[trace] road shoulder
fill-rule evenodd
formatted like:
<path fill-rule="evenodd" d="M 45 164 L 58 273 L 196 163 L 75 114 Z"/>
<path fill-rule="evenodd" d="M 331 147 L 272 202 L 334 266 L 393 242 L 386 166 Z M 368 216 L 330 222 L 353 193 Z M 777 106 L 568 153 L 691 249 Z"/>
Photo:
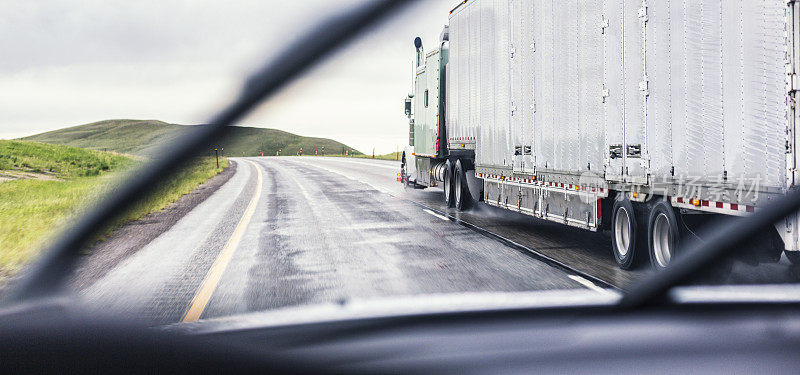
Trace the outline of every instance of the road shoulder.
<path fill-rule="evenodd" d="M 78 290 L 84 288 L 105 275 L 116 266 L 151 242 L 156 238 L 174 226 L 178 221 L 213 194 L 231 178 L 236 172 L 238 163 L 232 161 L 229 166 L 217 175 L 200 185 L 190 193 L 183 196 L 176 201 L 160 211 L 151 213 L 138 220 L 124 224 L 115 230 L 103 241 L 95 245 L 83 260 L 72 281 L 72 287 Z"/>

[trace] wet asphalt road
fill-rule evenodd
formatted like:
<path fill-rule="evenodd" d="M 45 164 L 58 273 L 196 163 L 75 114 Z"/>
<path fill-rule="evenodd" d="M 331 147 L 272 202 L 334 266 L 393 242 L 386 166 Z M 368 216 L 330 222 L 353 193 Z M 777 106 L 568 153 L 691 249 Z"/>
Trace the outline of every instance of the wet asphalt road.
<path fill-rule="evenodd" d="M 583 274 L 591 276 L 611 286 L 623 289 L 628 288 L 652 271 L 645 267 L 629 271 L 623 270 L 618 267 L 611 252 L 611 240 L 608 234 L 596 233 L 534 218 L 529 216 L 490 206 L 478 201 L 469 210 L 462 212 L 446 206 L 441 188 L 414 189 L 406 188 L 396 181 L 396 172 L 399 168 L 399 162 L 371 160 L 348 159 L 341 161 L 331 158 L 302 158 L 304 163 L 320 167 L 332 172 L 344 175 L 361 182 L 365 182 L 377 189 L 404 200 L 418 203 L 456 219 L 478 227 L 518 244 L 536 253 L 565 265 Z M 381 165 L 381 168 L 366 168 L 373 165 Z"/>
<path fill-rule="evenodd" d="M 607 237 L 502 211 L 480 204 L 472 211 L 460 213 L 442 206 L 440 189 L 410 190 L 395 181 L 399 163 L 358 159 L 270 157 L 264 158 L 231 158 L 238 166 L 231 179 L 164 233 L 79 292 L 90 307 L 160 323 L 180 322 L 193 312 L 201 319 L 299 305 L 417 294 L 487 291 L 522 291 L 585 288 L 603 291 L 578 273 L 542 260 L 526 251 L 480 233 L 439 214 L 444 213 L 483 228 L 585 272 L 590 271 L 609 284 L 623 286 L 635 280 L 638 274 L 617 270 L 609 253 Z"/>

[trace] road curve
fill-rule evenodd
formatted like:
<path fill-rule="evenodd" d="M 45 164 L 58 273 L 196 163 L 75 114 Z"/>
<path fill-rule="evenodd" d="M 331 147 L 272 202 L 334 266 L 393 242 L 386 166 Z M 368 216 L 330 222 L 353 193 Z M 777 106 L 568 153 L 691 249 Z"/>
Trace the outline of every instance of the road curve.
<path fill-rule="evenodd" d="M 368 160 L 301 157 L 266 157 L 262 158 L 230 158 L 237 166 L 235 174 L 214 193 L 154 240 L 78 292 L 86 306 L 157 323 L 167 323 L 210 318 L 290 306 L 404 295 L 485 291 L 521 291 L 584 288 L 599 289 L 597 285 L 574 272 L 530 256 L 525 251 L 461 225 L 442 215 L 435 205 L 436 190 L 408 191 L 394 181 L 398 163 Z M 486 226 L 489 230 L 502 232 L 510 223 L 501 221 Z M 479 213 L 463 213 L 465 220 L 469 215 L 488 220 Z"/>

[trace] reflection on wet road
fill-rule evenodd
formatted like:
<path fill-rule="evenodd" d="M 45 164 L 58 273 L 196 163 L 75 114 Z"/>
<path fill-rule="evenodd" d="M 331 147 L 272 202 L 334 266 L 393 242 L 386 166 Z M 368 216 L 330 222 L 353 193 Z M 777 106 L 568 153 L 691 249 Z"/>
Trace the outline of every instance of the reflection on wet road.
<path fill-rule="evenodd" d="M 611 284 L 630 282 L 636 274 L 618 273 L 607 251 L 607 238 L 589 233 L 554 225 L 511 214 L 502 216 L 482 204 L 470 213 L 443 212 L 438 190 L 407 190 L 395 181 L 398 163 L 352 159 L 282 157 L 235 159 L 236 172 L 226 184 L 158 237 L 79 292 L 90 305 L 164 323 L 177 322 L 191 317 L 202 319 L 290 306 L 404 295 L 492 291 L 519 291 L 588 288 L 602 292 L 600 286 L 571 270 L 533 256 L 525 250 L 450 220 L 450 214 L 538 251 L 568 254 L 573 248 L 584 249 L 570 256 L 581 258 L 581 251 L 598 252 L 579 264 L 607 273 Z"/>

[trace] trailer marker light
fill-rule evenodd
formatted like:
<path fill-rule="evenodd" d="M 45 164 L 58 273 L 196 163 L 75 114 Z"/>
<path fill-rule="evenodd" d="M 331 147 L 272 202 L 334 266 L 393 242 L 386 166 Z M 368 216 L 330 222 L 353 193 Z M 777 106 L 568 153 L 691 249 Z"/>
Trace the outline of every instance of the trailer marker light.
<path fill-rule="evenodd" d="M 598 198 L 597 201 L 597 218 L 600 219 L 601 219 L 602 215 L 602 199 Z"/>
<path fill-rule="evenodd" d="M 634 198 L 638 198 L 638 194 L 639 196 L 638 192 L 632 192 L 632 197 Z"/>
<path fill-rule="evenodd" d="M 436 117 L 436 151 L 438 155 L 439 149 L 439 129 L 440 125 L 439 116 L 438 114 Z"/>
<path fill-rule="evenodd" d="M 701 205 L 701 201 L 698 199 L 691 199 L 691 201 L 690 201 L 692 205 L 696 206 L 700 206 Z"/>

